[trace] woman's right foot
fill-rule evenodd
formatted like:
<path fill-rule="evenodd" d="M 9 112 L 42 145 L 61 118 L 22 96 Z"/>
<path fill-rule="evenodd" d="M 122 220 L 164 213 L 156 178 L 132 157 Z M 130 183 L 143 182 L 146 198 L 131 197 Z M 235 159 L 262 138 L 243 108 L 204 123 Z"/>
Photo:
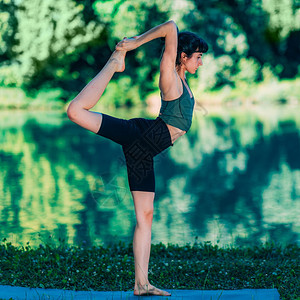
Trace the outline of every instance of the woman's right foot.
<path fill-rule="evenodd" d="M 169 292 L 161 290 L 150 284 L 144 284 L 146 285 L 137 284 L 139 285 L 135 286 L 134 293 L 134 295 L 139 296 L 149 296 L 153 295 L 162 296 L 171 296 L 171 294 Z"/>
<path fill-rule="evenodd" d="M 123 72 L 125 69 L 125 61 L 126 51 L 124 50 L 115 50 L 112 54 L 110 58 L 110 60 L 115 62 L 116 64 L 116 72 Z"/>

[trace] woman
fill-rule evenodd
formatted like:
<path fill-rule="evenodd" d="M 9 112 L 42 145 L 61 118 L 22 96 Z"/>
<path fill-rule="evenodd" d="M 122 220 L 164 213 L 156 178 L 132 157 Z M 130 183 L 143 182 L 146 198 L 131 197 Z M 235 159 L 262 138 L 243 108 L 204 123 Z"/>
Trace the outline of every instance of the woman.
<path fill-rule="evenodd" d="M 169 296 L 170 294 L 151 285 L 148 280 L 148 267 L 151 243 L 151 228 L 153 216 L 153 204 L 155 193 L 155 183 L 153 161 L 153 157 L 173 144 L 177 139 L 188 131 L 191 125 L 194 103 L 194 98 L 186 82 L 185 75 L 186 71 L 193 74 L 202 63 L 202 54 L 208 50 L 207 42 L 190 32 L 179 33 L 175 22 L 169 21 L 154 28 L 139 36 L 131 38 L 125 38 L 117 44 L 116 49 L 104 67 L 70 103 L 67 113 L 70 120 L 87 129 L 97 134 L 110 139 L 121 145 L 126 161 L 129 185 L 134 202 L 137 223 L 135 230 L 133 242 L 133 248 L 135 263 L 135 280 L 134 295 L 160 295 Z M 125 58 L 126 52 L 134 49 L 156 38 L 165 38 L 165 47 L 160 65 L 160 72 L 159 87 L 161 92 L 162 104 L 159 117 L 154 120 L 139 118 L 134 118 L 129 120 L 119 119 L 105 114 L 90 111 L 101 97 L 107 85 L 115 72 L 122 72 L 125 68 Z"/>

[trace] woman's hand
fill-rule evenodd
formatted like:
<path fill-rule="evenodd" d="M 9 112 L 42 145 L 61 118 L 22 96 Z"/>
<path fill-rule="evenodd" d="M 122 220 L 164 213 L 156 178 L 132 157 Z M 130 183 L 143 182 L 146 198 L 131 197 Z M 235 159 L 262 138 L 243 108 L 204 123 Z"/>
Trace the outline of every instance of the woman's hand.
<path fill-rule="evenodd" d="M 123 50 L 128 51 L 136 49 L 139 46 L 136 35 L 135 37 L 130 38 L 124 37 L 123 40 L 118 43 L 115 48 L 117 50 Z"/>

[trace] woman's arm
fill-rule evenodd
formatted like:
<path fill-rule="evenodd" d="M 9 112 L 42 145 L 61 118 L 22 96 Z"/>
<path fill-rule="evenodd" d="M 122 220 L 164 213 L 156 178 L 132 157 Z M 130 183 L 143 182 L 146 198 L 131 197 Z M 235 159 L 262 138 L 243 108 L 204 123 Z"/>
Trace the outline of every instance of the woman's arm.
<path fill-rule="evenodd" d="M 176 62 L 178 42 L 178 29 L 175 23 L 173 21 L 173 25 L 168 33 L 165 38 L 165 47 L 163 55 L 160 64 L 160 72 L 159 85 L 162 95 L 164 99 L 172 99 L 177 98 L 178 94 L 178 84 L 177 86 L 178 76 L 176 70 Z"/>
<path fill-rule="evenodd" d="M 167 44 L 167 40 L 169 40 L 169 36 L 175 31 L 177 36 L 177 27 L 174 21 L 172 21 L 172 20 L 157 26 L 142 34 L 138 36 L 131 38 L 125 38 L 117 44 L 116 49 L 117 50 L 124 50 L 129 51 L 135 49 L 148 42 L 157 38 L 165 38 Z M 177 52 L 177 47 L 176 50 Z"/>
<path fill-rule="evenodd" d="M 142 34 L 142 35 L 131 38 L 125 38 L 116 45 L 116 50 L 124 50 L 129 51 L 135 49 L 144 44 L 154 39 L 159 38 L 165 38 L 165 47 L 162 59 L 160 65 L 160 73 L 159 86 L 162 93 L 164 97 L 173 99 L 180 95 L 178 87 L 178 76 L 176 70 L 176 62 L 178 39 L 178 31 L 177 24 L 172 20 L 157 26 Z"/>

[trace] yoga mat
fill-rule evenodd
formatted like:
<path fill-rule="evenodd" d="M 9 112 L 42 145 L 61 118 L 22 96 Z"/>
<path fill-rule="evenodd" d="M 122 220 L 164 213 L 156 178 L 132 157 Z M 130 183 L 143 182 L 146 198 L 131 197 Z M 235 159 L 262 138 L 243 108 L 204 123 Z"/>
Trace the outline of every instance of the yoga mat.
<path fill-rule="evenodd" d="M 210 300 L 280 300 L 279 294 L 277 289 L 253 289 L 231 290 L 173 290 L 165 289 L 173 295 L 169 296 L 154 296 L 142 297 L 134 296 L 132 291 L 109 291 L 105 292 L 101 291 L 77 291 L 53 289 L 29 288 L 21 287 L 3 286 L 0 286 L 0 299 L 7 299 L 12 298 L 15 300 L 25 300 L 38 299 L 65 300 L 72 299 L 76 300 L 109 299 L 113 300 L 122 299 L 161 299 L 187 299 Z"/>

